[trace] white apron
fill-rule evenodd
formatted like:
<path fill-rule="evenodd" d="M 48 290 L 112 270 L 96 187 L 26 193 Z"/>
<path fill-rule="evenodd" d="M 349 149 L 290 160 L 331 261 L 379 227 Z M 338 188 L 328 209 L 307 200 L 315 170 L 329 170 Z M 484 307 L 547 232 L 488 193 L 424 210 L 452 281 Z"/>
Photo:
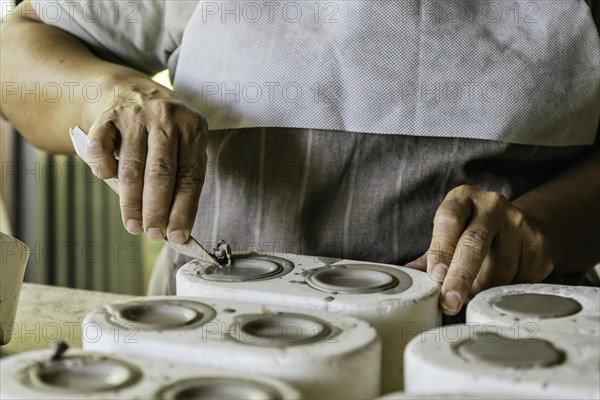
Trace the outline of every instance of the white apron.
<path fill-rule="evenodd" d="M 293 127 L 384 134 L 482 139 L 519 144 L 555 146 L 588 145 L 593 143 L 597 132 L 600 109 L 600 41 L 588 5 L 582 0 L 508 1 L 427 1 L 354 0 L 350 1 L 200 1 L 184 33 L 174 84 L 175 90 L 206 116 L 211 130 L 257 127 Z"/>

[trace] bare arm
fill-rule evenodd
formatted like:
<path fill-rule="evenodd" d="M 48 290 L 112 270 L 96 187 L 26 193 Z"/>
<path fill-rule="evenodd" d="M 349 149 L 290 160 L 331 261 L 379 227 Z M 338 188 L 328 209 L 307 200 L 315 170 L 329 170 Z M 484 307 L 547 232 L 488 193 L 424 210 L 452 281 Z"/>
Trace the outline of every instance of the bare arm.
<path fill-rule="evenodd" d="M 175 94 L 136 70 L 104 61 L 98 58 L 78 39 L 58 29 L 44 24 L 36 15 L 31 4 L 25 1 L 1 28 L 1 76 L 2 88 L 0 113 L 12 122 L 30 143 L 46 151 L 67 153 L 73 151 L 67 128 L 78 125 L 89 133 L 89 142 L 86 148 L 94 173 L 101 178 L 118 177 L 120 181 L 120 198 L 123 223 L 132 234 L 145 230 L 149 237 L 157 240 L 167 236 L 177 244 L 187 240 L 194 221 L 204 177 L 206 162 L 206 121 L 201 115 Z M 62 90 L 57 97 L 57 87 Z"/>
<path fill-rule="evenodd" d="M 596 146 L 578 161 L 572 168 L 545 184 L 526 193 L 511 203 L 500 194 L 463 185 L 450 191 L 436 212 L 431 245 L 426 254 L 408 265 L 426 271 L 430 277 L 443 284 L 440 305 L 446 314 L 452 315 L 458 312 L 469 295 L 491 287 L 513 283 L 532 283 L 541 281 L 551 273 L 568 274 L 581 272 L 600 261 L 600 147 Z"/>
<path fill-rule="evenodd" d="M 551 245 L 552 258 L 554 266 L 554 272 L 565 274 L 581 272 L 600 261 L 600 146 L 596 146 L 572 168 L 548 183 L 516 199 L 513 203 L 535 220 L 548 237 Z"/>
<path fill-rule="evenodd" d="M 110 86 L 130 79 L 149 80 L 146 76 L 132 69 L 109 63 L 99 59 L 81 42 L 73 36 L 57 28 L 44 24 L 35 13 L 30 3 L 26 1 L 19 5 L 15 13 L 11 15 L 1 27 L 1 47 L 3 55 L 0 59 L 0 68 L 2 87 L 2 100 L 0 104 L 0 113 L 6 118 L 35 146 L 51 152 L 74 152 L 68 134 L 68 127 L 79 125 L 87 132 L 99 113 L 104 110 L 114 93 Z M 101 89 L 101 97 L 96 96 L 97 88 Z"/>

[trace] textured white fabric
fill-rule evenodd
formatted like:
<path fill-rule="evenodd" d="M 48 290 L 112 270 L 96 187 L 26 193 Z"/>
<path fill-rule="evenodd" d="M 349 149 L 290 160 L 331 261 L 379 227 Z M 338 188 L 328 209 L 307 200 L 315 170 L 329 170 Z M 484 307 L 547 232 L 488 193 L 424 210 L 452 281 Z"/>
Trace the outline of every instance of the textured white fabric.
<path fill-rule="evenodd" d="M 372 133 L 483 139 L 522 144 L 559 146 L 592 144 L 596 135 L 600 110 L 600 42 L 588 5 L 582 0 L 506 1 L 406 1 L 390 0 L 368 1 L 285 1 L 272 2 L 234 1 L 201 1 L 184 33 L 174 88 L 208 117 L 210 129 L 257 127 L 295 127 Z"/>
<path fill-rule="evenodd" d="M 168 67 L 173 71 L 176 67 L 178 50 L 184 30 L 191 15 L 196 7 L 198 0 L 163 0 L 141 1 L 119 0 L 31 0 L 34 10 L 46 24 L 55 26 L 72 34 L 82 40 L 104 59 L 128 65 L 145 72 L 154 73 L 164 70 Z"/>

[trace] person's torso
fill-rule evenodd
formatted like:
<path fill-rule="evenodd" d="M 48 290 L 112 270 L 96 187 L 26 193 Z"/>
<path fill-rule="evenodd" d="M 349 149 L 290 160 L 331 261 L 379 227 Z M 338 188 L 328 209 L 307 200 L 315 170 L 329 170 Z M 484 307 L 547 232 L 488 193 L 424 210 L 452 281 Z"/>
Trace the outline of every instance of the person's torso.
<path fill-rule="evenodd" d="M 600 111 L 600 41 L 588 6 L 584 0 L 505 1 L 466 1 L 450 2 L 406 0 L 372 0 L 258 3 L 232 1 L 200 2 L 186 27 L 180 47 L 174 89 L 204 114 L 213 130 L 255 127 L 283 127 L 431 137 L 454 137 L 491 140 L 520 144 L 557 146 L 588 145 L 594 142 Z"/>
<path fill-rule="evenodd" d="M 448 191 L 463 183 L 502 193 L 511 200 L 545 182 L 570 165 L 595 140 L 599 118 L 600 80 L 600 53 L 598 35 L 586 5 L 582 0 L 562 0 L 537 2 L 402 2 L 390 1 L 308 2 L 301 9 L 337 4 L 337 23 L 311 18 L 290 22 L 279 14 L 262 21 L 243 13 L 243 2 L 220 2 L 216 9 L 201 8 L 216 3 L 200 3 L 183 37 L 174 88 L 209 118 L 209 164 L 194 233 L 208 247 L 223 237 L 237 250 L 278 251 L 403 264 L 422 254 L 428 248 L 434 212 Z M 452 14 L 452 6 L 471 9 L 471 17 Z"/>

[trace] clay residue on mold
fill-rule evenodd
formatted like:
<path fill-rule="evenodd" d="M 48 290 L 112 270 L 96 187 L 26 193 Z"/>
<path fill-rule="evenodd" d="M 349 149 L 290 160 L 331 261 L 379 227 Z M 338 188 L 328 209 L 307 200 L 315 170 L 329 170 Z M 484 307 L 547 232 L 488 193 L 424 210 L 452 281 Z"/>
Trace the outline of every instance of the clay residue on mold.
<path fill-rule="evenodd" d="M 114 304 L 106 307 L 106 312 L 110 315 L 110 319 L 117 324 L 127 329 L 152 330 L 160 330 L 197 327 L 208 322 L 214 318 L 216 314 L 215 310 L 207 304 L 188 300 L 168 299 L 153 299 L 151 300 L 140 300 Z"/>
<path fill-rule="evenodd" d="M 329 293 L 356 294 L 360 294 L 381 293 L 390 294 L 403 292 L 412 286 L 412 279 L 409 275 L 402 271 L 385 266 L 373 264 L 337 264 L 311 269 L 302 273 L 307 283 L 314 289 Z"/>
<path fill-rule="evenodd" d="M 65 356 L 57 360 L 37 363 L 28 369 L 29 386 L 46 391 L 58 391 L 66 393 L 88 393 L 118 390 L 132 385 L 138 382 L 141 377 L 141 371 L 136 367 L 123 361 L 106 356 L 88 355 Z"/>
<path fill-rule="evenodd" d="M 279 278 L 287 274 L 293 270 L 294 266 L 290 261 L 279 257 L 252 253 L 250 254 L 238 254 L 234 255 L 229 266 L 224 267 L 220 267 L 213 265 L 208 265 L 200 272 L 203 279 L 214 281 L 238 282 L 254 281 Z"/>
<path fill-rule="evenodd" d="M 327 340 L 339 332 L 334 326 L 316 317 L 308 315 L 284 312 L 277 312 L 279 313 L 269 315 L 259 314 L 249 314 L 238 316 L 235 323 L 235 329 L 231 330 L 230 335 L 235 340 L 241 343 L 258 346 L 275 347 L 283 348 L 302 345 L 315 344 Z"/>
<path fill-rule="evenodd" d="M 276 389 L 259 382 L 243 379 L 216 377 L 205 377 L 207 378 L 188 379 L 176 382 L 162 389 L 157 398 L 168 400 L 193 399 L 250 399 L 281 400 L 283 397 Z"/>
<path fill-rule="evenodd" d="M 571 298 L 549 294 L 533 293 L 523 293 L 519 294 L 513 294 L 502 296 L 493 303 L 493 307 L 498 311 L 504 313 L 523 317 L 544 319 L 551 318 L 559 318 L 573 315 L 582 310 L 581 304 L 577 301 Z"/>
<path fill-rule="evenodd" d="M 514 339 L 495 334 L 488 333 L 486 334 L 478 334 L 472 339 L 467 340 L 457 344 L 454 348 L 458 355 L 464 359 L 471 362 L 481 362 L 499 367 L 512 368 L 522 368 L 549 367 L 563 363 L 566 357 L 564 352 L 558 349 L 550 342 L 540 339 Z"/>

